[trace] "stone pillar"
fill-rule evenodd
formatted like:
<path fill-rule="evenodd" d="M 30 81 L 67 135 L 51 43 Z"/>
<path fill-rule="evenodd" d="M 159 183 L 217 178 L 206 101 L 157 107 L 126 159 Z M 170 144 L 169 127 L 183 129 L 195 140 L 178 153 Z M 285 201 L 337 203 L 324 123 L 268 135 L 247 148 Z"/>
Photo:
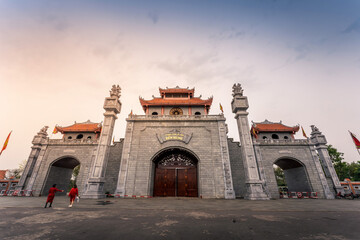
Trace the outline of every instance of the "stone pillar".
<path fill-rule="evenodd" d="M 243 90 L 240 84 L 234 84 L 233 89 L 232 112 L 235 113 L 235 118 L 237 122 L 241 146 L 242 158 L 244 162 L 245 174 L 246 181 L 245 182 L 246 188 L 245 199 L 254 200 L 269 200 L 264 187 L 264 182 L 260 178 L 252 140 L 250 135 L 250 131 L 247 114 L 248 114 L 247 110 L 249 106 L 247 97 L 243 95 Z"/>
<path fill-rule="evenodd" d="M 338 177 L 334 168 L 326 146 L 327 142 L 326 138 L 325 137 L 319 130 L 316 126 L 313 125 L 311 126 L 312 130 L 310 140 L 312 144 L 314 144 L 317 151 L 319 155 L 320 161 L 324 171 L 325 175 L 325 176 L 333 186 L 329 189 L 333 192 L 334 195 L 339 192 L 343 192 L 343 188 L 342 188 L 339 180 Z"/>
<path fill-rule="evenodd" d="M 111 144 L 111 139 L 116 119 L 121 110 L 120 93 L 121 88 L 117 85 L 118 86 L 113 85 L 110 93 L 110 97 L 105 98 L 104 107 L 105 111 L 104 116 L 104 120 L 98 146 L 95 152 L 94 160 L 91 167 L 90 171 L 90 175 L 87 181 L 84 193 L 81 197 L 88 198 L 101 198 L 105 197 L 104 190 L 105 179 L 105 175 L 109 152 L 109 148 Z"/>
<path fill-rule="evenodd" d="M 33 190 L 33 185 L 37 176 L 38 171 L 40 166 L 41 160 L 46 148 L 48 139 L 48 135 L 47 132 L 48 126 L 45 126 L 35 135 L 32 142 L 33 146 L 31 147 L 31 151 L 26 164 L 24 171 L 16 188 L 18 190 Z M 42 152 L 40 151 L 43 150 Z"/>
<path fill-rule="evenodd" d="M 330 189 L 326 178 L 317 153 L 315 148 L 314 145 L 310 144 L 309 145 L 313 160 L 315 164 L 317 171 L 319 174 L 320 181 L 324 191 L 324 195 L 323 197 L 327 199 L 334 199 L 334 195 L 331 191 Z"/>

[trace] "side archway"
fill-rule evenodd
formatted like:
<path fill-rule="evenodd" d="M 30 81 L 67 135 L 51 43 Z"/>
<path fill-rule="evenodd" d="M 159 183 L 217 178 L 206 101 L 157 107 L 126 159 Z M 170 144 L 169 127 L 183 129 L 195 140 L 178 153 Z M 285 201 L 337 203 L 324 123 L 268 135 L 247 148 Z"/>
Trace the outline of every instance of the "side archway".
<path fill-rule="evenodd" d="M 281 169 L 284 175 L 285 180 L 284 182 L 285 186 L 280 186 L 283 187 L 288 190 L 286 191 L 293 192 L 311 192 L 312 190 L 306 169 L 305 165 L 298 160 L 297 159 L 289 158 L 280 158 L 275 161 L 274 164 L 275 165 Z"/>
<path fill-rule="evenodd" d="M 65 157 L 63 157 L 54 161 L 50 164 L 48 172 L 45 183 L 44 183 L 41 195 L 47 195 L 49 190 L 52 186 L 53 184 L 57 184 L 57 188 L 65 191 L 62 193 L 60 192 L 56 194 L 61 195 L 66 195 L 66 193 L 69 189 L 71 180 L 73 174 L 74 168 L 80 165 L 80 163 L 76 158 L 69 156 Z"/>
<path fill-rule="evenodd" d="M 198 197 L 198 176 L 197 172 L 198 158 L 194 154 L 189 151 L 182 148 L 169 148 L 164 150 L 163 150 L 154 156 L 153 161 L 155 167 L 153 172 L 154 176 L 153 192 L 153 196 L 158 197 Z"/>

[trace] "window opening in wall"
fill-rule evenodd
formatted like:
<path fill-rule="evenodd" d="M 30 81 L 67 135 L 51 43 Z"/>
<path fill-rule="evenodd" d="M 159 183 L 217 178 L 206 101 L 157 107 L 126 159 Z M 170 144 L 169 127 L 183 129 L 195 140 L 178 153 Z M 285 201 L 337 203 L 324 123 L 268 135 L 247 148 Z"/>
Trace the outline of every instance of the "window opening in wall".
<path fill-rule="evenodd" d="M 158 115 L 158 113 L 156 112 L 152 112 L 152 115 Z"/>
<path fill-rule="evenodd" d="M 195 112 L 195 115 L 201 115 L 201 113 L 199 112 Z"/>
<path fill-rule="evenodd" d="M 284 139 L 288 139 L 288 136 L 284 136 Z"/>
<path fill-rule="evenodd" d="M 82 139 L 83 138 L 83 134 L 78 134 L 80 135 L 77 135 L 76 139 Z"/>
<path fill-rule="evenodd" d="M 267 137 L 265 136 L 263 136 L 263 139 L 267 139 Z"/>
<path fill-rule="evenodd" d="M 91 139 L 91 136 L 88 136 L 87 139 Z"/>
<path fill-rule="evenodd" d="M 70 137 L 69 135 L 68 139 L 72 139 L 71 135 Z"/>
<path fill-rule="evenodd" d="M 276 134 L 272 134 L 272 139 L 279 139 L 279 136 Z"/>
<path fill-rule="evenodd" d="M 183 112 L 181 108 L 172 108 L 170 111 L 170 115 L 183 115 Z"/>

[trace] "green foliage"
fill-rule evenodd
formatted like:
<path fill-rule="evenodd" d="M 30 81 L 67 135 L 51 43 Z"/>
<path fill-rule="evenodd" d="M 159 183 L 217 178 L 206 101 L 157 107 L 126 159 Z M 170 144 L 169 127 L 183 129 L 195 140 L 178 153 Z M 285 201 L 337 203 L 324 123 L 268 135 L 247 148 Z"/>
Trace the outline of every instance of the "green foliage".
<path fill-rule="evenodd" d="M 336 151 L 338 150 L 331 145 L 328 145 L 328 151 L 334 167 L 339 179 L 339 180 L 343 181 L 345 178 L 350 178 L 352 182 L 353 181 L 360 181 L 360 161 L 356 162 L 346 163 L 348 162 L 343 162 L 344 158 L 343 157 L 343 153 Z"/>
<path fill-rule="evenodd" d="M 76 179 L 79 173 L 80 169 L 80 165 L 79 165 L 75 167 L 72 174 L 75 179 Z"/>
<path fill-rule="evenodd" d="M 68 191 L 69 190 L 72 188 L 73 188 L 74 184 L 76 184 L 76 180 L 80 170 L 80 165 L 79 165 L 77 166 L 73 169 L 73 171 L 72 176 L 70 182 Z"/>
<path fill-rule="evenodd" d="M 283 170 L 279 167 L 275 165 L 274 166 L 274 171 L 277 183 L 277 184 L 279 187 L 284 186 L 288 186 L 286 185 L 285 176 Z"/>

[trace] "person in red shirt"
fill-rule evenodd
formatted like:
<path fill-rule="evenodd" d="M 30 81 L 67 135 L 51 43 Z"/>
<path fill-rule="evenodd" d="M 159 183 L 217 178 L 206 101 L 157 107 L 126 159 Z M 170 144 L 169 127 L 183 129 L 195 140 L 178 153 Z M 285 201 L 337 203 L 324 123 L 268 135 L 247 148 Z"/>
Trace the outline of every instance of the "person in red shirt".
<path fill-rule="evenodd" d="M 64 190 L 60 190 L 56 188 L 56 184 L 54 184 L 53 187 L 50 188 L 46 203 L 44 207 L 45 208 L 46 208 L 48 203 L 50 203 L 49 207 L 52 207 L 52 203 L 55 196 L 55 194 L 57 191 L 64 192 Z"/>
<path fill-rule="evenodd" d="M 76 196 L 78 196 L 78 189 L 76 184 L 74 184 L 74 187 L 70 190 L 69 195 L 70 199 L 70 203 L 69 207 L 72 207 L 74 201 Z"/>

